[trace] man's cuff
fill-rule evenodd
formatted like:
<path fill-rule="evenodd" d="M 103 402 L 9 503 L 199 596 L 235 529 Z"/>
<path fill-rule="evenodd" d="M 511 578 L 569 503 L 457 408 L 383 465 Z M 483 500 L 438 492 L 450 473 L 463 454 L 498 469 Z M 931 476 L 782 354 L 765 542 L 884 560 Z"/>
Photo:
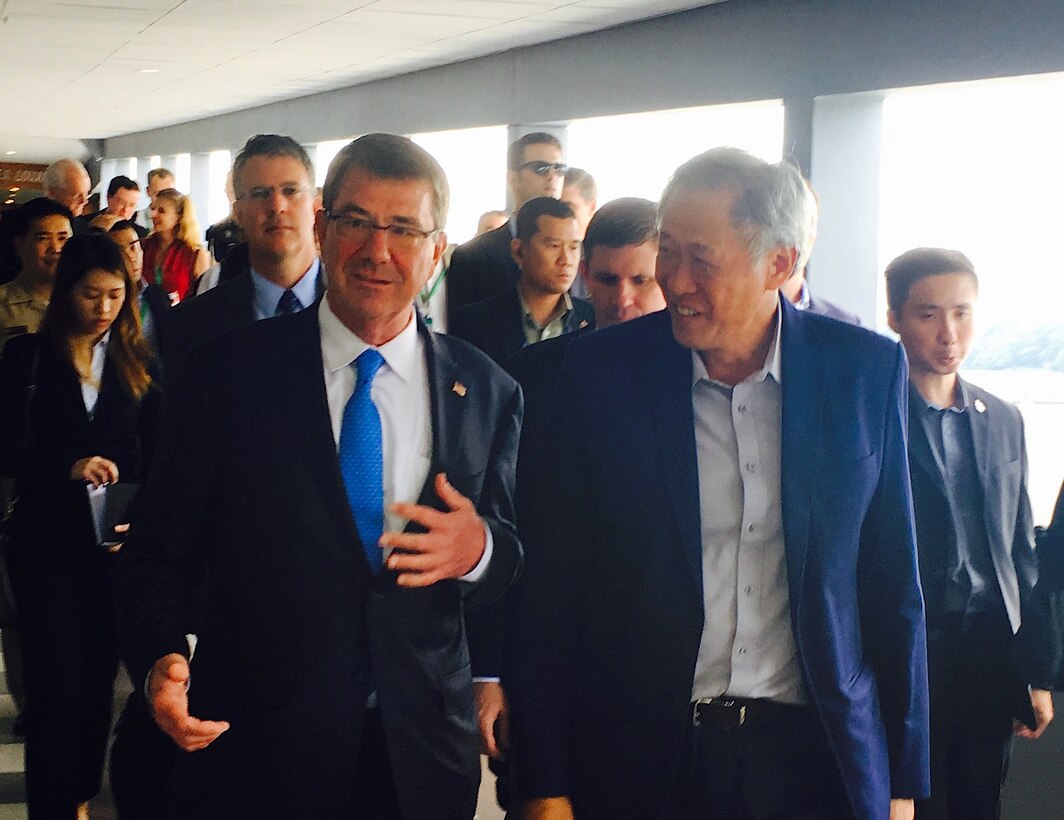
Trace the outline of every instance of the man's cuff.
<path fill-rule="evenodd" d="M 501 679 L 498 677 L 487 677 L 475 676 L 471 679 L 473 683 L 501 683 Z"/>
<path fill-rule="evenodd" d="M 480 559 L 473 569 L 465 575 L 458 579 L 468 583 L 475 583 L 481 580 L 486 572 L 489 565 L 493 550 L 493 538 L 492 533 L 486 521 L 481 519 L 486 538 L 484 551 Z"/>

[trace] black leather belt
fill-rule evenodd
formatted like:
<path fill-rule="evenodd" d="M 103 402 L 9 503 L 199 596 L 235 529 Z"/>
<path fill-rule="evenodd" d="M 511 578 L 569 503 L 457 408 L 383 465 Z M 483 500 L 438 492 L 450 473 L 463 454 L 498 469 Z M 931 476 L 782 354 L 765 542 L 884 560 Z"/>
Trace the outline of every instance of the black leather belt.
<path fill-rule="evenodd" d="M 800 716 L 806 712 L 806 707 L 794 706 L 763 699 L 744 699 L 725 697 L 698 699 L 691 704 L 693 726 L 711 728 L 728 731 L 774 723 Z"/>

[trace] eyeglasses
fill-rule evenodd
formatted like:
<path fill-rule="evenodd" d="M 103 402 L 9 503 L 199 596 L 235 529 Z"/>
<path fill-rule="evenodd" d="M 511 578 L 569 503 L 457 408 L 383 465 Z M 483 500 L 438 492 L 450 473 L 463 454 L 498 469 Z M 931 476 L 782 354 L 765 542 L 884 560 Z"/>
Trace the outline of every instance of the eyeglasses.
<path fill-rule="evenodd" d="M 554 163 L 539 160 L 526 162 L 519 166 L 519 170 L 529 170 L 537 175 L 545 177 L 554 174 L 561 176 L 565 175 L 570 168 L 564 163 Z"/>
<path fill-rule="evenodd" d="M 274 197 L 275 193 L 279 193 L 285 200 L 294 201 L 303 198 L 311 189 L 307 186 L 286 185 L 278 187 L 264 186 L 253 187 L 237 199 L 246 199 L 256 204 L 263 204 L 269 201 Z"/>
<path fill-rule="evenodd" d="M 366 244 L 377 230 L 386 232 L 390 244 L 396 249 L 410 251 L 417 249 L 425 239 L 437 233 L 439 229 L 425 230 L 409 225 L 398 223 L 380 225 L 367 218 L 360 216 L 333 214 L 326 211 L 327 218 L 335 224 L 338 236 L 342 239 L 360 244 Z"/>

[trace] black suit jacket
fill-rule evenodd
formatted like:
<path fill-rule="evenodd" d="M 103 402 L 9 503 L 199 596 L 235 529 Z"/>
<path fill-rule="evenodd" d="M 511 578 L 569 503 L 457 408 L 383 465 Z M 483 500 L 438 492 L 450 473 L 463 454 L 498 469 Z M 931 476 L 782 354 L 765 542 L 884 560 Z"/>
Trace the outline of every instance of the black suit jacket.
<path fill-rule="evenodd" d="M 514 355 L 507 364 L 507 369 L 521 387 L 524 399 L 524 411 L 519 448 L 515 504 L 523 549 L 538 541 L 544 522 L 542 516 L 521 514 L 523 508 L 528 502 L 523 499 L 541 490 L 545 482 L 552 480 L 552 462 L 548 455 L 554 434 L 553 418 L 556 410 L 557 383 L 567 351 L 574 340 L 595 329 L 593 322 L 585 328 L 525 347 Z M 520 592 L 519 581 L 499 600 L 470 614 L 468 621 L 473 673 L 476 677 L 507 679 L 511 673 L 510 651 L 516 638 L 512 613 Z"/>
<path fill-rule="evenodd" d="M 171 310 L 166 330 L 166 348 L 164 354 L 165 365 L 172 384 L 179 380 L 190 351 L 198 344 L 254 320 L 253 289 L 250 275 L 246 272 L 194 298 L 182 301 Z"/>
<path fill-rule="evenodd" d="M 523 325 L 523 313 L 517 288 L 515 286 L 488 299 L 465 307 L 449 316 L 448 333 L 467 341 L 486 353 L 497 363 L 504 365 L 519 351 L 527 345 Z M 590 301 L 572 297 L 573 308 L 566 317 L 564 323 L 564 332 L 569 333 L 590 326 L 594 320 L 594 313 Z"/>
<path fill-rule="evenodd" d="M 405 820 L 471 817 L 475 807 L 479 762 L 463 608 L 499 596 L 515 577 L 521 560 L 511 503 L 521 408 L 520 388 L 468 344 L 420 328 L 428 362 L 433 440 L 430 473 L 419 502 L 440 508 L 431 480 L 440 470 L 474 504 L 492 532 L 495 550 L 485 577 L 473 587 L 452 579 L 421 589 L 399 589 L 391 573 L 371 574 L 346 497 L 328 411 L 317 310 L 254 323 L 203 344 L 190 356 L 185 378 L 171 397 L 176 423 L 167 423 L 155 472 L 121 561 L 123 654 L 135 680 L 143 680 L 153 662 L 171 652 L 188 654 L 184 636 L 194 624 L 200 638 L 192 664 L 191 713 L 231 721 L 231 728 L 208 748 L 182 757 L 175 781 L 180 817 L 269 817 L 314 818 L 357 816 L 351 790 L 368 695 L 376 690 Z M 192 620 L 187 595 L 206 578 L 206 603 L 201 623 Z"/>
<path fill-rule="evenodd" d="M 516 284 L 520 271 L 512 257 L 510 248 L 512 239 L 511 222 L 479 236 L 457 247 L 453 253 L 447 273 L 447 290 L 446 297 L 448 322 L 461 307 L 482 301 Z"/>
<path fill-rule="evenodd" d="M 1025 696 L 1025 684 L 1048 689 L 1052 663 L 1048 646 L 1044 611 L 1032 594 L 1039 572 L 1034 548 L 1032 515 L 1027 490 L 1027 459 L 1022 419 L 1018 409 L 980 388 L 965 382 L 973 406 L 969 412 L 976 464 L 984 497 L 984 516 L 989 547 L 999 589 L 1012 631 L 1019 634 L 1015 646 L 1017 672 L 1021 678 L 1016 704 L 1029 704 Z M 921 421 L 922 405 L 915 387 L 909 386 L 909 457 L 919 559 L 928 628 L 932 641 L 942 622 L 949 560 L 956 537 L 943 479 Z"/>
<path fill-rule="evenodd" d="M 166 337 L 170 320 L 171 304 L 168 296 L 161 286 L 150 284 L 144 290 L 144 299 L 147 304 L 154 325 L 155 343 L 155 352 L 160 356 L 165 356 Z"/>
<path fill-rule="evenodd" d="M 857 326 L 862 326 L 859 316 L 846 310 L 827 300 L 819 298 L 810 293 L 808 306 L 806 309 L 811 312 L 826 316 Z"/>
<path fill-rule="evenodd" d="M 79 377 L 67 358 L 42 342 L 38 334 L 25 334 L 9 340 L 0 359 L 0 474 L 15 476 L 20 480 L 20 498 L 16 512 L 19 535 L 14 541 L 23 558 L 46 564 L 59 556 L 68 561 L 96 548 L 84 483 L 70 480 L 69 474 L 74 462 L 97 454 L 117 463 L 122 482 L 138 483 L 155 440 L 161 394 L 157 383 L 139 402 L 124 389 L 111 356 L 105 360 L 99 396 L 92 418 L 86 413 Z M 34 355 L 39 355 L 31 411 L 32 437 L 24 437 L 26 387 L 32 377 Z M 156 368 L 151 368 L 154 377 L 159 377 Z"/>

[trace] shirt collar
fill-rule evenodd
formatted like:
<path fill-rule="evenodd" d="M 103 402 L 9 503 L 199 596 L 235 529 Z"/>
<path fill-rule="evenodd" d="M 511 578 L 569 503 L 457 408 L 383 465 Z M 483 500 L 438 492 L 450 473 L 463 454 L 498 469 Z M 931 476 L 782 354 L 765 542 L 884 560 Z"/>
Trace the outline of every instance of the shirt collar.
<path fill-rule="evenodd" d="M 932 411 L 935 412 L 950 411 L 958 413 L 962 413 L 967 411 L 971 405 L 970 393 L 967 384 L 958 377 L 957 384 L 957 388 L 960 394 L 960 401 L 959 406 L 955 403 L 952 405 L 944 408 L 931 403 L 925 399 L 915 385 L 910 384 L 910 392 L 914 394 L 918 402 L 922 412 Z"/>
<path fill-rule="evenodd" d="M 573 303 L 568 291 L 562 294 L 562 298 L 555 310 L 552 314 L 548 321 L 541 326 L 536 322 L 532 316 L 531 311 L 519 289 L 518 290 L 519 301 L 522 310 L 522 314 L 525 324 L 541 330 L 560 318 L 566 316 L 573 308 Z"/>
<path fill-rule="evenodd" d="M 254 300 L 258 314 L 267 318 L 274 316 L 279 302 L 286 289 L 269 280 L 253 268 L 249 268 L 251 274 Z M 320 270 L 320 261 L 316 256 L 309 268 L 291 289 L 304 308 L 313 304 L 317 297 L 317 281 Z"/>
<path fill-rule="evenodd" d="M 762 367 L 742 380 L 743 383 L 755 383 L 763 381 L 770 376 L 777 384 L 781 383 L 782 368 L 781 349 L 782 309 L 778 303 L 774 321 L 775 325 L 769 349 Z M 697 351 L 692 350 L 693 365 L 692 378 L 692 386 L 702 380 L 729 388 L 733 385 L 725 385 L 709 377 L 705 365 Z"/>
<path fill-rule="evenodd" d="M 335 372 L 349 366 L 366 350 L 372 347 L 347 328 L 334 313 L 326 298 L 321 300 L 319 308 L 319 320 L 324 367 L 330 372 Z M 396 336 L 382 345 L 374 348 L 380 353 L 388 367 L 405 382 L 410 382 L 416 375 L 419 347 L 417 324 L 412 311 L 410 323 Z"/>
<path fill-rule="evenodd" d="M 799 289 L 798 300 L 794 303 L 795 307 L 801 310 L 805 310 L 809 308 L 811 300 L 810 292 L 806 280 L 803 279 Z"/>
<path fill-rule="evenodd" d="M 109 327 L 97 343 L 95 343 L 93 350 L 95 352 L 101 349 L 106 350 L 108 345 L 113 327 Z"/>

